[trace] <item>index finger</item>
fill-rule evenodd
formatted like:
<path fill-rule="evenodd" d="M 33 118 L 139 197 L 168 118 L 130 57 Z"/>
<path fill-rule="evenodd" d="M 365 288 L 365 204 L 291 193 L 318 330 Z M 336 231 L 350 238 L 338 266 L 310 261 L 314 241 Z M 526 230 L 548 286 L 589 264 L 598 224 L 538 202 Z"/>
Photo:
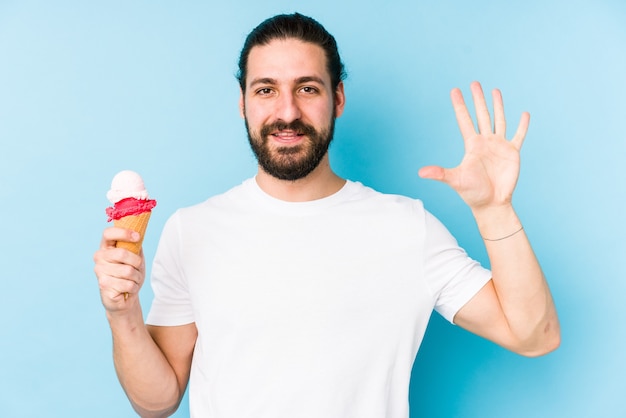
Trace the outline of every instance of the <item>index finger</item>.
<path fill-rule="evenodd" d="M 103 232 L 101 241 L 100 248 L 115 248 L 118 241 L 131 242 L 137 242 L 141 238 L 140 234 L 132 230 L 113 226 L 113 227 L 106 228 Z"/>
<path fill-rule="evenodd" d="M 458 125 L 463 138 L 466 139 L 476 134 L 475 128 L 468 109 L 465 103 L 461 90 L 458 88 L 454 88 L 450 94 L 451 99 L 457 122 Z"/>

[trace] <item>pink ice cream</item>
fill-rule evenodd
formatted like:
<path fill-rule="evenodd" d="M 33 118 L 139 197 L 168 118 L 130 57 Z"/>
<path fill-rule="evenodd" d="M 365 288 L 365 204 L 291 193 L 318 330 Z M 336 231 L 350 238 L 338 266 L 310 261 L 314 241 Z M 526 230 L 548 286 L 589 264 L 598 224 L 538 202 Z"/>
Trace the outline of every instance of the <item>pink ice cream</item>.
<path fill-rule="evenodd" d="M 112 181 L 111 188 L 107 193 L 107 199 L 115 206 L 106 208 L 106 213 L 108 216 L 108 221 L 117 220 L 127 216 L 135 216 L 146 212 L 150 212 L 156 205 L 156 200 L 149 199 L 148 193 L 145 188 L 144 183 L 140 175 L 133 171 L 125 170 L 116 174 Z"/>

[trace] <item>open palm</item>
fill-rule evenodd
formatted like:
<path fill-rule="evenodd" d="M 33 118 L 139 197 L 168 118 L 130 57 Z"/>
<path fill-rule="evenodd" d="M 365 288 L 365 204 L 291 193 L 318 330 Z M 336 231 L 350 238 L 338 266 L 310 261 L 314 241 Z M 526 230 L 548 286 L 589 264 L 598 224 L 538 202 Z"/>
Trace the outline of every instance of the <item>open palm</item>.
<path fill-rule="evenodd" d="M 460 164 L 454 168 L 445 168 L 437 166 L 423 167 L 418 174 L 422 177 L 442 181 L 454 189 L 473 211 L 486 207 L 510 204 L 519 174 L 520 164 L 520 150 L 528 128 L 530 117 L 527 111 L 523 113 L 516 133 L 510 141 L 506 139 L 506 124 L 502 97 L 499 90 L 493 90 L 494 120 L 493 128 L 482 88 L 478 82 L 473 82 L 471 88 L 478 125 L 477 133 L 460 90 L 454 88 L 450 94 L 457 120 L 465 145 L 465 154 Z"/>

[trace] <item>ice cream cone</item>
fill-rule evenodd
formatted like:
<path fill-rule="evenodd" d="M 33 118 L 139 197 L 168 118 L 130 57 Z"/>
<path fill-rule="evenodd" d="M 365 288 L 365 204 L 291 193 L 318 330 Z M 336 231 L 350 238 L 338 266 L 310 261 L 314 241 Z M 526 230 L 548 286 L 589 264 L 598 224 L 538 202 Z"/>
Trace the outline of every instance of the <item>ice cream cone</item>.
<path fill-rule="evenodd" d="M 146 229 L 151 215 L 151 211 L 156 205 L 156 200 L 149 198 L 143 180 L 140 175 L 133 171 L 127 170 L 123 170 L 115 175 L 111 184 L 111 188 L 107 193 L 107 199 L 114 205 L 111 207 L 107 207 L 105 211 L 108 217 L 108 221 L 113 221 L 115 226 L 135 231 L 140 234 L 140 240 L 136 242 L 117 241 L 116 247 L 126 249 L 136 254 L 140 253 Z"/>
<path fill-rule="evenodd" d="M 129 229 L 137 232 L 142 236 L 138 242 L 130 242 L 118 241 L 115 247 L 124 248 L 137 254 L 140 252 L 143 240 L 151 214 L 151 210 L 137 215 L 132 215 L 126 216 L 114 221 L 114 226 Z"/>

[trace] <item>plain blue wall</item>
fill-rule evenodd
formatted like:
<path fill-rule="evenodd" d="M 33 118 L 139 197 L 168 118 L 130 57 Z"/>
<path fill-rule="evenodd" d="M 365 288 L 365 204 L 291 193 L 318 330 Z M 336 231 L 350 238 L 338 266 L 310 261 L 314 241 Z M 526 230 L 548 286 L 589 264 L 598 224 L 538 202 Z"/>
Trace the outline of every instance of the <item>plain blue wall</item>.
<path fill-rule="evenodd" d="M 331 158 L 341 174 L 382 190 L 421 198 L 477 260 L 487 261 L 471 215 L 456 195 L 441 184 L 418 179 L 417 170 L 426 164 L 456 165 L 463 151 L 448 97 L 449 89 L 479 79 L 486 89 L 502 88 L 510 124 L 515 126 L 522 111 L 529 110 L 533 121 L 522 154 L 522 172 L 514 202 L 551 284 L 562 321 L 563 341 L 559 351 L 539 359 L 523 359 L 446 323 L 435 314 L 414 367 L 411 391 L 412 417 L 626 417 L 626 349 L 624 210 L 626 138 L 626 2 L 615 1 L 387 1 L 288 0 L 211 2 L 191 1 L 0 1 L 0 218 L 0 331 L 0 417 L 134 417 L 116 378 L 111 360 L 110 334 L 100 302 L 92 261 L 105 220 L 106 192 L 116 171 L 130 168 L 142 174 L 152 195 L 159 201 L 144 245 L 150 261 L 164 222 L 176 208 L 196 203 L 235 184 L 256 172 L 237 107 L 238 89 L 233 76 L 238 53 L 247 31 L 269 15 L 297 10 L 318 18 L 336 37 L 348 69 L 346 113 L 339 121 Z M 141 296 L 146 310 L 153 295 L 146 285 Z M 175 416 L 189 415 L 185 404 Z"/>

